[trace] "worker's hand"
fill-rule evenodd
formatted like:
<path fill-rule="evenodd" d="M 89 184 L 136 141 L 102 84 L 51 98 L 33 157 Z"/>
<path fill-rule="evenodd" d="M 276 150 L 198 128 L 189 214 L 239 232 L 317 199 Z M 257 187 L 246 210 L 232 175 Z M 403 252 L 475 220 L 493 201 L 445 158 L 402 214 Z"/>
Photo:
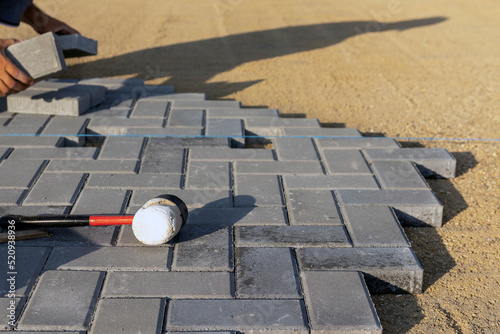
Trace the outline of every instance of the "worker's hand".
<path fill-rule="evenodd" d="M 5 51 L 7 47 L 20 41 L 19 40 L 11 39 L 0 39 L 0 96 L 6 96 L 13 93 L 16 93 L 25 89 L 32 85 L 34 83 L 33 79 L 26 74 L 13 63 L 6 55 Z"/>
<path fill-rule="evenodd" d="M 41 10 L 36 6 L 32 3 L 26 10 L 23 17 L 23 22 L 28 23 L 34 30 L 40 34 L 48 32 L 52 32 L 57 35 L 79 34 L 79 32 L 65 23 L 53 17 L 48 15 Z"/>

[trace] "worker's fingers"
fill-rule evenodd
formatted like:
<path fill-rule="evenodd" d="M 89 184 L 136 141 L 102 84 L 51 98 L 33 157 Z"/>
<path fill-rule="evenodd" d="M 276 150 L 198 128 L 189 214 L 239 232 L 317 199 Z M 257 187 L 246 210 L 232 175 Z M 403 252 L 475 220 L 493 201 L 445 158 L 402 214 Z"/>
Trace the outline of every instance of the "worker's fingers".
<path fill-rule="evenodd" d="M 11 92 L 9 88 L 2 82 L 4 81 L 0 81 L 0 97 L 4 97 L 10 94 Z"/>
<path fill-rule="evenodd" d="M 5 61 L 4 67 L 6 74 L 7 72 L 10 76 L 21 84 L 27 86 L 34 84 L 34 80 L 15 65 L 7 58 L 5 57 L 4 61 Z M 7 81 L 6 83 L 4 79 L 4 83 L 7 84 Z M 26 87 L 22 88 L 25 89 Z"/>
<path fill-rule="evenodd" d="M 7 73 L 4 73 L 1 78 L 3 84 L 9 88 L 11 92 L 18 92 L 24 90 L 30 86 L 28 85 L 16 80 Z"/>

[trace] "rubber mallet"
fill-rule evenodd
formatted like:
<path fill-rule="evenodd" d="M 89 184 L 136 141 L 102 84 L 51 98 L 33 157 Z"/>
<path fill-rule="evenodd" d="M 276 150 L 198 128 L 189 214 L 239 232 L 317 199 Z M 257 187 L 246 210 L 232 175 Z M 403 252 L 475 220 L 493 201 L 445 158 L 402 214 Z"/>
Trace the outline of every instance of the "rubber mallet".
<path fill-rule="evenodd" d="M 163 194 L 147 202 L 137 211 L 135 215 L 121 215 L 117 216 L 103 215 L 54 215 L 22 216 L 18 215 L 4 216 L 0 218 L 0 226 L 5 229 L 13 225 L 15 229 L 39 227 L 65 227 L 88 226 L 131 225 L 135 236 L 140 242 L 149 245 L 157 245 L 166 243 L 175 236 L 186 222 L 188 217 L 188 209 L 184 202 L 178 197 L 173 195 Z"/>

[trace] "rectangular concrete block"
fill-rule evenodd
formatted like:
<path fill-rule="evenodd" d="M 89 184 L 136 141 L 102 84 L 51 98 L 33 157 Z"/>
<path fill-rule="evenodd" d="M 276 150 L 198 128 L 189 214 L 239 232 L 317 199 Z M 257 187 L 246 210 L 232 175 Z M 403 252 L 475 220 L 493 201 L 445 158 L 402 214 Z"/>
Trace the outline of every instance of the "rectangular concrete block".
<path fill-rule="evenodd" d="M 297 250 L 297 258 L 299 265 L 301 271 L 321 271 L 325 270 L 344 271 L 360 271 L 365 273 L 365 279 L 369 288 L 372 293 L 398 293 L 404 291 L 411 293 L 422 293 L 423 269 L 417 259 L 412 249 L 399 247 L 393 248 L 363 248 L 355 247 L 353 248 L 303 248 Z"/>
<path fill-rule="evenodd" d="M 155 141 L 149 140 L 144 151 L 144 154 L 141 163 L 140 174 L 159 174 L 163 173 L 184 174 L 185 160 L 187 154 L 186 149 L 179 147 L 168 147 L 163 145 L 159 145 Z"/>
<path fill-rule="evenodd" d="M 251 117 L 251 118 L 258 117 L 266 117 L 264 118 L 272 117 L 276 118 L 279 117 L 279 113 L 277 109 L 252 108 L 239 108 L 237 109 L 209 109 L 207 116 L 209 118 L 235 118 L 239 119 Z"/>
<path fill-rule="evenodd" d="M 98 173 L 104 173 L 108 172 L 129 174 L 134 173 L 139 169 L 139 161 L 135 160 L 74 160 L 51 160 L 45 171 L 46 173 L 55 172 L 55 173 L 62 172 L 70 172 L 77 173 L 81 172 Z"/>
<path fill-rule="evenodd" d="M 22 316 L 18 326 L 19 330 L 47 330 L 51 331 L 64 330 L 86 330 L 90 321 L 101 285 L 104 278 L 104 274 L 99 272 L 67 271 L 48 271 L 42 275 L 41 279 Z"/>
<path fill-rule="evenodd" d="M 82 56 L 97 55 L 98 47 L 98 43 L 97 41 L 83 36 L 79 34 L 72 34 L 66 35 L 56 36 L 56 42 L 62 50 L 65 58 L 82 57 Z"/>
<path fill-rule="evenodd" d="M 237 175 L 235 179 L 235 207 L 242 207 L 265 206 L 282 206 L 284 202 L 282 197 L 281 182 L 279 177 L 275 175 Z"/>
<path fill-rule="evenodd" d="M 144 80 L 139 78 L 86 78 L 88 79 L 83 79 L 78 82 L 81 84 L 97 85 L 112 86 L 122 85 L 131 86 L 140 86 L 144 85 Z"/>
<path fill-rule="evenodd" d="M 336 192 L 340 205 L 359 205 L 364 206 L 368 205 L 375 206 L 389 206 L 394 208 L 399 219 L 403 226 L 434 226 L 438 227 L 442 225 L 443 207 L 439 201 L 430 190 L 420 190 L 339 190 Z"/>
<path fill-rule="evenodd" d="M 231 189 L 231 164 L 227 162 L 207 161 L 190 161 L 187 168 L 186 181 L 185 189 L 201 189 L 205 190 L 212 189 Z"/>
<path fill-rule="evenodd" d="M 99 160 L 113 159 L 114 160 L 139 160 L 141 157 L 144 145 L 145 139 L 140 137 L 107 137 L 99 155 Z"/>
<path fill-rule="evenodd" d="M 295 248 L 312 247 L 352 247 L 348 236 L 344 226 L 337 226 L 245 226 L 239 226 L 235 227 L 235 242 L 237 247 L 291 247 Z"/>
<path fill-rule="evenodd" d="M 27 161 L 17 160 L 6 160 L 0 163 L 0 188 L 30 188 L 35 182 L 47 164 L 47 161 L 41 160 L 31 160 Z"/>
<path fill-rule="evenodd" d="M 205 124 L 205 111 L 202 109 L 170 109 L 168 117 L 167 126 L 172 127 L 203 127 Z"/>
<path fill-rule="evenodd" d="M 414 164 L 409 161 L 374 161 L 371 165 L 374 172 L 381 185 L 382 189 L 430 189 L 426 182 L 418 171 Z"/>
<path fill-rule="evenodd" d="M 137 299 L 121 298 L 119 299 L 101 299 L 97 305 L 96 312 L 89 333 L 94 334 L 125 333 L 152 333 L 161 334 L 161 330 L 165 311 L 165 301 L 159 298 L 149 299 Z"/>
<path fill-rule="evenodd" d="M 313 137 L 311 138 L 325 137 L 362 137 L 361 133 L 357 129 L 343 128 L 317 128 L 295 127 L 287 127 L 283 129 L 283 136 Z"/>
<path fill-rule="evenodd" d="M 243 161 L 236 163 L 236 168 L 235 170 L 237 174 L 272 174 L 276 175 L 291 174 L 298 174 L 302 175 L 307 174 L 324 174 L 322 166 L 319 161 L 265 161 L 253 162 Z"/>
<path fill-rule="evenodd" d="M 144 298 L 153 297 L 165 297 L 171 299 L 221 299 L 232 298 L 233 294 L 234 278 L 232 273 L 224 272 L 143 272 L 113 272 L 109 273 L 103 289 L 102 295 L 105 297 L 140 297 Z"/>
<path fill-rule="evenodd" d="M 364 148 L 368 149 L 373 148 L 400 148 L 400 146 L 396 140 L 392 138 L 372 137 L 362 137 L 358 138 L 318 138 L 314 139 L 318 146 L 322 149 L 349 149 L 356 148 L 360 149 Z"/>
<path fill-rule="evenodd" d="M 332 191 L 328 190 L 297 190 L 286 190 L 289 217 L 290 217 L 290 225 L 342 225 L 342 221 L 336 201 Z"/>
<path fill-rule="evenodd" d="M 25 197 L 28 191 L 29 190 L 23 189 L 10 189 L 7 191 L 0 191 L 0 204 L 3 206 L 15 206 L 20 205 L 22 201 Z"/>
<path fill-rule="evenodd" d="M 172 300 L 168 305 L 166 331 L 181 331 L 232 330 L 244 332 L 268 332 L 270 328 L 277 331 L 286 331 L 301 334 L 308 334 L 306 315 L 303 301 L 297 300 Z"/>
<path fill-rule="evenodd" d="M 85 138 L 84 136 L 88 120 L 84 118 L 80 118 L 60 116 L 56 116 L 51 119 L 50 123 L 46 126 L 42 132 L 43 135 L 61 135 L 61 137 L 65 138 L 65 146 L 83 146 L 85 143 Z"/>
<path fill-rule="evenodd" d="M 226 108 L 231 109 L 240 108 L 241 105 L 239 101 L 224 100 L 214 101 L 187 100 L 175 100 L 173 103 L 173 108 L 180 109 L 219 109 Z"/>
<path fill-rule="evenodd" d="M 245 138 L 242 138 L 245 134 L 243 123 L 240 119 L 210 118 L 206 122 L 205 135 L 210 136 L 221 137 L 219 136 L 230 138 L 232 147 L 244 147 L 245 143 Z"/>
<path fill-rule="evenodd" d="M 354 149 L 345 149 L 343 150 L 326 150 L 322 152 L 323 157 L 325 158 L 329 174 L 372 174 L 367 162 L 362 155 L 360 150 Z"/>
<path fill-rule="evenodd" d="M 172 102 L 176 100 L 196 100 L 201 101 L 206 99 L 206 95 L 203 93 L 174 93 L 174 86 L 163 86 L 145 85 L 145 91 L 140 93 L 139 100 L 162 100 Z"/>
<path fill-rule="evenodd" d="M 2 215 L 31 215 L 52 214 L 56 214 L 56 215 L 68 213 L 70 208 L 66 206 L 53 206 L 49 207 L 31 206 L 2 206 Z M 24 241 L 22 246 L 25 246 Z"/>
<path fill-rule="evenodd" d="M 101 189 L 85 188 L 81 193 L 70 214 L 81 215 L 97 215 L 104 214 L 119 215 L 124 213 L 130 194 L 130 192 L 124 189 Z"/>
<path fill-rule="evenodd" d="M 287 175 L 283 176 L 285 185 L 288 189 L 321 190 L 350 189 L 380 189 L 373 175 L 363 174 L 357 175 L 337 174 L 335 175 Z"/>
<path fill-rule="evenodd" d="M 8 127 L 23 128 L 28 127 L 33 128 L 44 128 L 50 120 L 50 116 L 42 115 L 20 114 L 15 114 L 10 121 Z"/>
<path fill-rule="evenodd" d="M 0 148 L 39 148 L 56 147 L 60 146 L 64 144 L 64 139 L 60 137 L 56 136 L 42 136 L 44 137 L 36 136 L 2 136 L 2 139 L 0 143 Z M 0 152 L 0 161 L 2 158 L 2 152 Z M 38 132 L 38 130 L 30 133 L 32 134 Z M 0 126 L 0 134 L 2 133 L 2 129 Z"/>
<path fill-rule="evenodd" d="M 12 45 L 6 49 L 6 54 L 14 63 L 18 67 L 35 79 L 39 78 L 43 76 L 63 70 L 66 70 L 66 65 L 62 51 L 56 42 L 55 35 L 49 32 L 31 39 Z"/>
<path fill-rule="evenodd" d="M 232 194 L 230 190 L 209 190 L 205 191 L 195 190 L 191 190 L 169 189 L 167 193 L 177 196 L 183 200 L 189 208 L 208 207 L 233 207 Z M 158 195 L 160 189 L 148 190 L 134 190 L 132 196 L 130 206 L 128 212 L 129 213 L 135 214 L 136 210 L 150 199 Z"/>
<path fill-rule="evenodd" d="M 168 271 L 171 251 L 170 247 L 55 247 L 52 251 L 47 262 L 43 269 L 76 270 L 100 270 L 129 271 L 133 270 Z"/>
<path fill-rule="evenodd" d="M 367 155 L 372 161 L 385 160 L 397 160 L 410 161 L 415 163 L 424 177 L 454 178 L 456 170 L 456 160 L 446 149 L 434 148 L 395 148 L 393 149 L 374 149 L 366 150 Z"/>
<path fill-rule="evenodd" d="M 52 235 L 50 238 L 43 238 L 27 240 L 23 240 L 23 245 L 29 246 L 46 247 L 60 247 L 64 246 L 73 247 L 84 247 L 113 246 L 117 233 L 117 226 L 107 226 L 105 227 L 80 227 L 48 228 L 43 229 Z M 32 207 L 27 207 L 26 212 L 17 212 L 17 214 L 39 215 L 44 214 L 69 214 L 70 210 L 68 209 L 63 212 L 57 212 L 57 210 L 47 210 L 46 207 L 39 207 L 38 211 L 31 209 Z"/>
<path fill-rule="evenodd" d="M 9 157 L 9 159 L 32 159 L 37 160 L 50 159 L 67 160 L 65 159 L 74 160 L 89 160 L 94 159 L 97 155 L 99 149 L 92 147 L 56 147 L 52 148 L 17 148 L 13 151 Z"/>
<path fill-rule="evenodd" d="M 242 299 L 266 299 L 270 298 L 277 299 L 301 299 L 302 295 L 299 286 L 298 275 L 295 260 L 289 248 L 243 248 L 239 247 L 235 249 L 236 269 L 236 297 Z"/>
<path fill-rule="evenodd" d="M 64 206 L 71 205 L 75 202 L 76 198 L 84 184 L 87 177 L 85 174 L 65 173 L 43 173 L 32 189 L 24 202 L 27 205 L 38 205 L 42 206 L 49 205 Z"/>
<path fill-rule="evenodd" d="M 311 333 L 382 333 L 382 328 L 370 296 L 362 276 L 359 272 L 349 271 L 345 272 L 325 271 L 309 272 L 303 272 L 301 276 L 304 288 L 306 303 L 310 320 Z"/>
<path fill-rule="evenodd" d="M 319 157 L 314 146 L 312 139 L 308 138 L 276 138 L 275 141 L 276 152 L 280 161 L 318 161 Z"/>
<path fill-rule="evenodd" d="M 278 117 L 268 118 L 257 117 L 253 118 L 245 118 L 245 128 L 280 128 L 293 127 L 316 128 L 320 128 L 320 124 L 317 119 L 295 118 L 284 118 Z"/>
<path fill-rule="evenodd" d="M 132 113 L 130 117 L 137 118 L 149 117 L 156 118 L 165 118 L 169 107 L 169 102 L 167 101 L 155 100 L 157 101 L 145 100 L 138 100 L 135 105 L 133 109 Z"/>
<path fill-rule="evenodd" d="M 172 174 L 159 175 L 147 174 L 125 174 L 103 173 L 95 173 L 90 176 L 86 187 L 112 189 L 180 189 L 181 176 Z"/>
<path fill-rule="evenodd" d="M 216 208 L 212 207 L 204 207 L 195 209 L 189 212 L 187 224 L 217 226 L 221 228 L 234 226 L 249 225 L 287 225 L 286 214 L 283 207 L 231 207 L 227 208 L 221 207 Z"/>
<path fill-rule="evenodd" d="M 87 127 L 87 130 L 103 135 L 109 136 L 110 135 L 122 135 L 127 134 L 127 130 L 135 128 L 146 128 L 161 129 L 163 126 L 163 120 L 161 119 L 153 118 L 117 118 L 113 119 L 105 118 L 92 118 Z"/>
<path fill-rule="evenodd" d="M 211 226 L 195 225 L 186 225 L 179 233 L 174 248 L 174 253 L 172 265 L 172 271 L 233 271 L 232 250 L 232 237 L 230 228 L 215 229 Z"/>
<path fill-rule="evenodd" d="M 188 148 L 195 147 L 203 147 L 204 150 L 208 147 L 228 147 L 228 143 L 226 138 L 206 138 L 188 137 L 180 138 L 151 138 L 148 143 L 148 145 L 153 146 L 158 146 L 159 148 L 178 147 Z"/>
<path fill-rule="evenodd" d="M 132 128 L 129 128 L 122 132 L 117 133 L 122 134 L 129 136 L 155 137 L 161 138 L 164 137 L 190 137 L 188 136 L 197 137 L 202 137 L 203 128 L 196 127 L 196 128 L 191 127 L 189 128 L 169 127 L 163 128 L 147 128 L 136 127 Z M 224 138 L 226 141 L 228 140 Z"/>
<path fill-rule="evenodd" d="M 0 320 L 0 330 L 13 330 L 14 326 L 18 319 L 21 311 L 27 299 L 23 298 L 0 298 L 0 307 L 3 311 L 5 316 Z"/>
<path fill-rule="evenodd" d="M 236 149 L 224 147 L 212 147 L 196 148 L 196 147 L 190 149 L 189 159 L 192 160 L 207 161 L 216 160 L 220 161 L 224 160 L 229 161 L 274 161 L 274 155 L 272 150 L 262 149 L 252 149 L 248 148 L 242 149 Z"/>

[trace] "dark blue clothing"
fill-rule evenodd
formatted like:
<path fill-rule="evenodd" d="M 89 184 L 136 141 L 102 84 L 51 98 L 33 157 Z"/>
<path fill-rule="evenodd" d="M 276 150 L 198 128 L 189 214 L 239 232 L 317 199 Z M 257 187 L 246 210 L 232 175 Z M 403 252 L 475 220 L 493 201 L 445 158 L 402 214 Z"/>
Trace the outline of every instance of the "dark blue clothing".
<path fill-rule="evenodd" d="M 19 26 L 24 13 L 28 6 L 31 5 L 33 0 L 0 0 L 0 23 L 12 26 Z"/>

